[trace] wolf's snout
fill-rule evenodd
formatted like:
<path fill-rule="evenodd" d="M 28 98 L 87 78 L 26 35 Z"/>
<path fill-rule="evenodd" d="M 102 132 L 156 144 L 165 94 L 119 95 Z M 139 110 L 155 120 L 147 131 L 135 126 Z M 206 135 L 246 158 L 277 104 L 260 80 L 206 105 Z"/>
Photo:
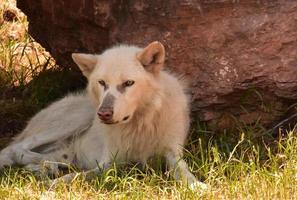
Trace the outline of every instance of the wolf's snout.
<path fill-rule="evenodd" d="M 98 113 L 97 114 L 99 118 L 103 121 L 111 121 L 113 116 L 113 110 L 111 109 L 107 109 L 103 108 L 105 109 L 99 109 Z"/>

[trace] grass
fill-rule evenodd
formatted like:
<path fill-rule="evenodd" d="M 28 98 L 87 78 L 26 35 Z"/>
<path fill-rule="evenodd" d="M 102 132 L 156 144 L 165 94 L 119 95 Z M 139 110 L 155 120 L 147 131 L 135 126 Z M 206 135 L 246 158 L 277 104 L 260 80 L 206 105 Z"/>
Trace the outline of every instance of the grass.
<path fill-rule="evenodd" d="M 48 187 L 46 183 L 49 177 L 42 177 L 19 168 L 8 168 L 0 172 L 0 199 L 297 199 L 297 137 L 294 129 L 276 135 L 263 128 L 257 119 L 253 126 L 248 126 L 239 122 L 236 128 L 230 132 L 223 131 L 214 133 L 208 130 L 204 124 L 198 122 L 193 124 L 192 135 L 185 149 L 186 153 L 185 158 L 194 174 L 209 186 L 208 190 L 193 190 L 173 180 L 165 170 L 162 160 L 150 162 L 150 167 L 145 170 L 141 170 L 134 166 L 115 166 L 102 174 L 94 176 L 93 180 L 85 180 L 84 177 L 79 177 L 70 184 L 60 183 L 55 187 Z M 15 133 L 22 129 L 27 119 L 50 102 L 70 91 L 82 87 L 85 83 L 72 80 L 80 80 L 73 72 L 57 68 L 55 62 L 45 50 L 31 38 L 27 31 L 28 22 L 23 14 L 16 10 L 16 19 L 11 21 L 5 21 L 2 16 L 6 10 L 13 9 L 14 0 L 0 0 L 0 119 L 0 143 L 6 144 Z"/>
<path fill-rule="evenodd" d="M 20 131 L 24 126 L 27 120 L 42 108 L 49 104 L 49 103 L 71 91 L 84 87 L 84 82 L 79 74 L 65 68 L 61 68 L 57 66 L 54 60 L 49 53 L 28 34 L 28 23 L 25 15 L 15 8 L 15 0 L 0 0 L 0 108 L 0 134 L 1 138 L 0 143 L 0 148 L 14 135 Z M 5 17 L 7 12 L 14 13 L 12 18 Z"/>
<path fill-rule="evenodd" d="M 1 0 L 0 9 L 0 26 L 1 24 L 0 33 L 0 69 L 2 76 L 2 87 L 23 87 L 36 76 L 42 71 L 44 71 L 49 68 L 53 68 L 55 64 L 54 60 L 50 56 L 48 52 L 36 42 L 32 38 L 28 33 L 27 29 L 28 25 L 26 18 L 26 16 L 16 9 L 14 5 L 13 1 Z M 15 14 L 15 19 L 5 19 L 5 13 L 9 11 Z M 12 21 L 5 21 L 10 20 Z"/>
<path fill-rule="evenodd" d="M 39 180 L 37 176 L 27 171 L 19 169 L 6 169 L 1 176 L 0 189 L 0 195 L 2 199 L 37 199 L 41 198 L 46 199 L 297 199 L 297 170 L 296 166 L 297 156 L 297 138 L 294 134 L 294 131 L 290 131 L 285 137 L 280 136 L 278 140 L 270 144 L 257 144 L 258 141 L 253 141 L 249 139 L 249 134 L 254 134 L 251 132 L 242 133 L 237 139 L 237 144 L 224 138 L 222 143 L 218 138 L 220 137 L 214 135 L 211 137 L 205 135 L 205 131 L 195 128 L 195 135 L 198 135 L 197 139 L 192 139 L 186 148 L 192 150 L 186 153 L 186 158 L 194 174 L 209 185 L 209 189 L 205 191 L 198 190 L 191 190 L 187 186 L 173 181 L 159 164 L 151 165 L 155 167 L 142 171 L 135 167 L 117 167 L 115 166 L 101 175 L 94 176 L 92 180 L 86 181 L 83 177 L 79 177 L 70 184 L 60 183 L 55 187 L 49 187 L 45 185 L 47 178 Z"/>
<path fill-rule="evenodd" d="M 46 51 L 37 43 L 31 38 L 27 31 L 28 23 L 25 15 L 15 8 L 15 2 L 11 0 L 0 0 L 0 108 L 0 118 L 2 119 L 0 122 L 1 137 L 9 138 L 23 127 L 26 119 L 34 114 L 38 110 L 39 104 L 34 104 L 30 101 L 35 100 L 25 94 L 31 89 L 27 85 L 31 82 L 33 78 L 37 76 L 42 72 L 55 67 L 54 61 Z M 8 18 L 6 13 L 11 13 L 12 17 Z"/>

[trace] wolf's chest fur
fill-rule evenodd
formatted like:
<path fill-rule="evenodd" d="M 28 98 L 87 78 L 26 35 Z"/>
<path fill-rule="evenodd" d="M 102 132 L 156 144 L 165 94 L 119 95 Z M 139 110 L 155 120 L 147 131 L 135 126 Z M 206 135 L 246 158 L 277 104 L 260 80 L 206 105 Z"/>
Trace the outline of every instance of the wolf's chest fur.
<path fill-rule="evenodd" d="M 109 138 L 110 145 L 113 149 L 112 148 L 113 153 L 118 152 L 120 160 L 128 160 L 144 162 L 151 156 L 161 152 L 160 146 L 162 139 L 160 132 L 161 132 L 161 128 L 158 126 L 158 122 L 155 120 L 153 120 L 149 123 L 145 123 L 141 120 L 136 120 L 127 126 L 123 127 L 122 130 L 112 132 Z"/>
<path fill-rule="evenodd" d="M 162 129 L 159 124 L 160 122 L 158 114 L 153 115 L 150 113 L 147 115 L 137 116 L 131 120 L 128 124 L 122 125 L 114 125 L 110 126 L 102 124 L 94 123 L 93 127 L 85 134 L 81 140 L 77 140 L 74 148 L 80 163 L 85 163 L 80 167 L 85 168 L 92 168 L 96 161 L 101 162 L 106 159 L 110 160 L 110 156 L 113 161 L 122 162 L 127 162 L 132 161 L 144 163 L 150 157 L 161 152 L 163 137 L 161 133 Z M 146 121 L 149 120 L 149 123 Z"/>

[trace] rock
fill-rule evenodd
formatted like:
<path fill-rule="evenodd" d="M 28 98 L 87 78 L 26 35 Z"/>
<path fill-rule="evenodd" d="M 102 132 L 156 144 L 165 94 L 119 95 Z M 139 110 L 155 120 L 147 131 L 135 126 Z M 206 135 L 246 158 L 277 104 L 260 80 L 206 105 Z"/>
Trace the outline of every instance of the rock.
<path fill-rule="evenodd" d="M 6 21 L 13 22 L 11 21 L 16 21 L 17 19 L 17 13 L 16 11 L 11 9 L 8 9 L 4 11 L 3 14 L 3 20 Z"/>
<path fill-rule="evenodd" d="M 228 128 L 236 121 L 242 121 L 250 125 L 259 121 L 265 125 L 269 125 L 280 120 L 287 110 L 297 100 L 297 2 L 285 0 L 266 1 L 262 0 L 244 0 L 240 1 L 228 0 L 205 0 L 195 1 L 191 0 L 165 1 L 156 0 L 148 1 L 139 0 L 127 1 L 114 0 L 110 1 L 92 0 L 62 0 L 58 1 L 48 0 L 39 1 L 29 0 L 18 0 L 16 5 L 28 15 L 30 34 L 48 50 L 49 50 L 60 66 L 76 68 L 70 57 L 71 52 L 99 53 L 104 49 L 118 43 L 136 44 L 143 46 L 152 41 L 158 40 L 165 44 L 167 51 L 167 69 L 185 77 L 189 80 L 190 91 L 192 96 L 192 112 L 203 121 L 207 121 L 218 128 Z"/>

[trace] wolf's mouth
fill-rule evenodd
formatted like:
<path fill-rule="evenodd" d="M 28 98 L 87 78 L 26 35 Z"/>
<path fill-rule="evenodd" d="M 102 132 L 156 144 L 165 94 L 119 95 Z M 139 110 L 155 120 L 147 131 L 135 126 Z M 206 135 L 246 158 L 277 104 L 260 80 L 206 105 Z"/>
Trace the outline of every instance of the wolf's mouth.
<path fill-rule="evenodd" d="M 113 122 L 115 121 L 105 121 L 101 120 L 100 119 L 101 123 L 109 125 L 116 124 L 119 122 L 117 121 Z"/>
<path fill-rule="evenodd" d="M 124 116 L 123 121 L 124 121 L 128 120 L 130 116 L 129 115 L 125 117 Z"/>

